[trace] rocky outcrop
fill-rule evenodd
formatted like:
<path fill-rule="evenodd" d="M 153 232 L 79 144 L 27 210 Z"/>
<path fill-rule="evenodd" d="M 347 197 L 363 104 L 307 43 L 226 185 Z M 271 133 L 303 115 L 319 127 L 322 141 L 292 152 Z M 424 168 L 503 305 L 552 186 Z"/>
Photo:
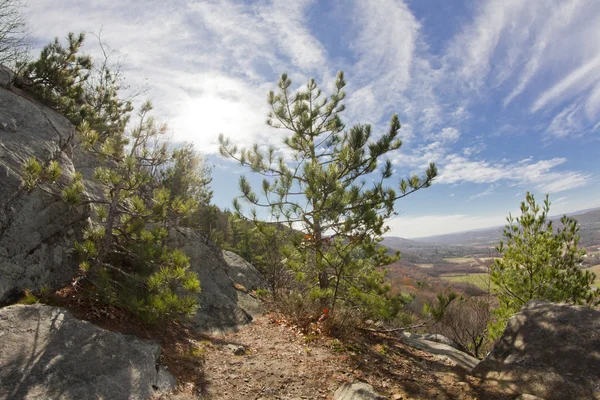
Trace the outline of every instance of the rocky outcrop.
<path fill-rule="evenodd" d="M 161 348 L 156 344 L 102 329 L 87 322 L 78 320 L 61 308 L 39 305 L 13 305 L 0 310 L 0 398 L 5 399 L 101 399 L 147 399 L 174 389 L 175 381 L 172 375 L 157 364 Z"/>
<path fill-rule="evenodd" d="M 215 245 L 208 241 L 201 235 L 189 229 L 178 229 L 171 237 L 171 245 L 184 251 L 190 259 L 190 269 L 197 273 L 200 280 L 202 289 L 199 295 L 200 308 L 191 323 L 195 329 L 208 332 L 227 330 L 248 323 L 258 314 L 262 313 L 262 307 L 260 301 L 253 296 L 251 291 L 260 288 L 266 288 L 267 284 L 257 270 L 251 265 L 233 253 L 223 252 Z"/>
<path fill-rule="evenodd" d="M 385 400 L 385 398 L 377 393 L 372 386 L 366 383 L 362 382 L 356 382 L 352 383 L 346 383 L 339 387 L 335 392 L 333 396 L 333 400 Z"/>
<path fill-rule="evenodd" d="M 28 98 L 16 88 L 11 91 L 0 89 L 0 277 L 0 305 L 9 303 L 25 289 L 36 291 L 44 287 L 55 289 L 69 282 L 76 264 L 73 252 L 73 243 L 78 237 L 88 216 L 86 210 L 81 207 L 74 209 L 66 205 L 58 195 L 50 193 L 53 189 L 49 187 L 28 191 L 22 187 L 22 165 L 27 158 L 34 157 L 44 162 L 57 159 L 63 172 L 61 179 L 64 183 L 72 178 L 74 171 L 72 157 L 72 143 L 75 131 L 67 119 L 48 108 Z"/>
<path fill-rule="evenodd" d="M 536 301 L 526 303 L 523 309 L 509 320 L 506 330 L 490 354 L 476 366 L 473 373 L 485 379 L 488 384 L 498 385 L 516 394 L 525 393 L 541 397 L 547 400 L 586 399 L 600 399 L 600 311 L 585 307 Z"/>
<path fill-rule="evenodd" d="M 54 187 L 49 186 L 28 191 L 23 186 L 23 162 L 33 156 L 43 163 L 53 160 L 59 161 L 62 171 L 61 184 L 69 183 L 76 169 L 89 179 L 96 165 L 95 160 L 75 146 L 75 129 L 67 119 L 32 99 L 18 89 L 0 90 L 0 306 L 14 302 L 26 289 L 36 292 L 44 288 L 55 290 L 65 285 L 72 279 L 78 260 L 73 252 L 74 242 L 79 239 L 89 216 L 89 210 L 81 205 L 74 209 L 64 203 Z M 223 252 L 200 235 L 189 230 L 180 230 L 175 236 L 172 244 L 184 250 L 191 258 L 192 269 L 199 274 L 202 286 L 200 297 L 201 308 L 193 323 L 202 330 L 225 329 L 249 322 L 253 316 L 261 312 L 260 302 L 251 295 L 252 290 L 266 287 L 264 280 L 253 266 L 233 253 Z M 91 181 L 86 179 L 86 195 L 97 198 L 103 195 Z"/>

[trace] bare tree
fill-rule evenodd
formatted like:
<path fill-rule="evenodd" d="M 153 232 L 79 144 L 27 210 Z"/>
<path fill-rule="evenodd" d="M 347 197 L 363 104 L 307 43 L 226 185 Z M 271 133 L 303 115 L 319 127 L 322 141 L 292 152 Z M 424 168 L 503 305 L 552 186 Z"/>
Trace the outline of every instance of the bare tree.
<path fill-rule="evenodd" d="M 29 45 L 27 28 L 25 20 L 21 12 L 21 10 L 24 5 L 21 0 L 0 0 L 0 64 L 11 67 L 24 59 L 28 52 Z"/>

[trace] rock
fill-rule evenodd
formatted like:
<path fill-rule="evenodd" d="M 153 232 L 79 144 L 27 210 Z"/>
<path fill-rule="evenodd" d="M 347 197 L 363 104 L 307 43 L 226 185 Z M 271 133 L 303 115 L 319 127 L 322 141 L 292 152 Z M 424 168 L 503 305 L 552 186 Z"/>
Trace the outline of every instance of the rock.
<path fill-rule="evenodd" d="M 235 279 L 240 279 L 240 264 L 231 267 L 224 258 L 221 249 L 206 239 L 200 234 L 190 229 L 179 229 L 171 235 L 171 246 L 181 249 L 190 259 L 190 269 L 197 273 L 201 283 L 201 292 L 199 296 L 200 307 L 190 324 L 194 329 L 205 332 L 215 332 L 231 330 L 241 325 L 249 323 L 256 316 L 261 314 L 263 310 L 261 302 L 246 291 L 235 288 L 240 285 Z M 255 268 L 248 264 L 243 267 L 243 282 L 252 288 L 266 288 L 267 284 Z"/>
<path fill-rule="evenodd" d="M 9 68 L 1 64 L 0 65 L 0 88 L 5 88 L 9 87 L 13 80 L 14 76 L 14 72 Z"/>
<path fill-rule="evenodd" d="M 253 265 L 238 255 L 230 251 L 223 250 L 222 253 L 224 261 L 228 264 L 228 273 L 235 283 L 241 285 L 248 290 L 252 291 L 260 288 L 264 289 L 266 285 L 265 280 Z"/>
<path fill-rule="evenodd" d="M 557 399 L 600 399 L 600 311 L 585 307 L 539 301 L 531 301 L 524 306 L 522 310 L 510 319 L 502 336 L 488 356 L 476 366 L 473 373 L 483 378 L 489 383 L 496 384 L 516 394 L 526 393 L 550 400 Z"/>
<path fill-rule="evenodd" d="M 532 395 L 528 394 L 523 394 L 521 395 L 514 400 L 544 400 L 544 399 L 537 396 Z"/>
<path fill-rule="evenodd" d="M 88 399 L 92 398 L 117 399 L 147 399 L 173 390 L 175 383 L 173 376 L 162 367 L 156 368 L 161 348 L 156 344 L 102 329 L 88 322 L 78 320 L 61 308 L 39 305 L 15 305 L 0 309 L 0 383 L 0 399 Z"/>
<path fill-rule="evenodd" d="M 366 383 L 362 382 L 356 382 L 352 383 L 346 383 L 339 387 L 335 392 L 333 396 L 333 400 L 385 400 L 385 398 L 377 393 L 372 386 Z"/>
<path fill-rule="evenodd" d="M 232 344 L 228 344 L 227 347 L 230 351 L 231 350 L 234 355 L 240 356 L 245 355 L 247 350 L 244 346 Z"/>
<path fill-rule="evenodd" d="M 478 359 L 452 346 L 445 344 L 423 339 L 421 337 L 425 335 L 418 335 L 407 333 L 403 333 L 402 341 L 409 346 L 419 349 L 444 358 L 469 371 L 470 371 L 476 366 L 479 361 Z"/>
<path fill-rule="evenodd" d="M 462 347 L 447 337 L 441 334 L 431 334 L 433 333 L 421 334 L 415 333 L 403 332 L 403 336 L 407 337 L 424 340 L 435 342 L 447 345 L 453 347 L 458 350 L 463 351 Z"/>
<path fill-rule="evenodd" d="M 422 334 L 422 339 L 439 343 L 445 344 L 453 347 L 459 350 L 462 350 L 459 345 L 447 337 L 441 334 L 424 334 L 423 336 Z"/>
<path fill-rule="evenodd" d="M 78 239 L 89 215 L 88 210 L 81 207 L 74 209 L 65 204 L 60 197 L 60 193 L 49 194 L 54 188 L 45 187 L 46 191 L 35 189 L 30 192 L 22 187 L 23 162 L 33 156 L 43 163 L 53 160 L 59 161 L 62 170 L 61 183 L 66 183 L 73 177 L 75 166 L 68 154 L 75 134 L 75 129 L 67 119 L 48 108 L 31 99 L 14 87 L 11 92 L 0 88 L 0 250 L 0 305 L 12 302 L 26 289 L 37 291 L 44 287 L 56 290 L 69 282 L 78 263 L 72 251 L 74 241 Z"/>

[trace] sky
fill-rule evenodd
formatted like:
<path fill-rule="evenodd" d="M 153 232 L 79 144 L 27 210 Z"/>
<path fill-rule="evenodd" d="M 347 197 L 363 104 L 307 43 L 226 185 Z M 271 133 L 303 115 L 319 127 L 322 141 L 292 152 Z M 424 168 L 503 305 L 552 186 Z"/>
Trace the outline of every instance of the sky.
<path fill-rule="evenodd" d="M 152 100 L 156 117 L 168 123 L 174 141 L 192 141 L 214 166 L 213 175 L 214 204 L 231 208 L 231 200 L 239 194 L 237 184 L 240 174 L 251 174 L 234 162 L 219 157 L 217 139 L 220 132 L 243 147 L 256 143 L 281 146 L 284 134 L 265 125 L 268 108 L 266 97 L 282 73 L 288 73 L 297 89 L 313 77 L 327 94 L 339 70 L 346 72 L 347 110 L 341 115 L 347 126 L 357 123 L 371 124 L 376 135 L 385 132 L 392 114 L 399 113 L 403 146 L 391 155 L 395 173 L 389 184 L 396 186 L 401 177 L 424 171 L 430 160 L 436 163 L 440 172 L 433 185 L 396 202 L 398 215 L 389 222 L 390 235 L 412 238 L 503 225 L 509 212 L 516 214 L 527 190 L 540 199 L 548 192 L 553 215 L 600 206 L 600 0 L 457 0 L 453 1 L 431 0 L 262 0 L 258 1 L 138 0 L 134 2 L 115 0 L 29 0 L 24 12 L 36 51 L 57 36 L 63 38 L 70 31 L 99 34 L 123 63 L 123 71 L 132 91 L 148 85 L 144 96 Z M 88 33 L 87 53 L 98 55 L 97 39 Z"/>

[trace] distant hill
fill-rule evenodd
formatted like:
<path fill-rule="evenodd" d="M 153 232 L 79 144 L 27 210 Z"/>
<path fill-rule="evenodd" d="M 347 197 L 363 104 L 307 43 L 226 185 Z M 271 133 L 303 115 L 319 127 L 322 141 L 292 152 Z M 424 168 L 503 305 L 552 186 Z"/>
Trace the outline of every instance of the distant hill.
<path fill-rule="evenodd" d="M 468 247 L 478 249 L 479 251 L 495 247 L 502 238 L 503 226 L 500 226 L 449 234 L 418 238 L 414 239 L 405 239 L 397 237 L 386 237 L 382 243 L 385 246 L 390 248 L 409 251 L 414 250 L 423 251 L 427 249 L 433 249 L 437 246 L 456 247 Z M 600 247 L 600 208 L 594 208 L 575 212 L 567 214 L 577 220 L 580 225 L 581 246 L 587 247 L 592 246 L 596 246 Z M 552 221 L 559 221 L 562 215 L 551 216 Z"/>

